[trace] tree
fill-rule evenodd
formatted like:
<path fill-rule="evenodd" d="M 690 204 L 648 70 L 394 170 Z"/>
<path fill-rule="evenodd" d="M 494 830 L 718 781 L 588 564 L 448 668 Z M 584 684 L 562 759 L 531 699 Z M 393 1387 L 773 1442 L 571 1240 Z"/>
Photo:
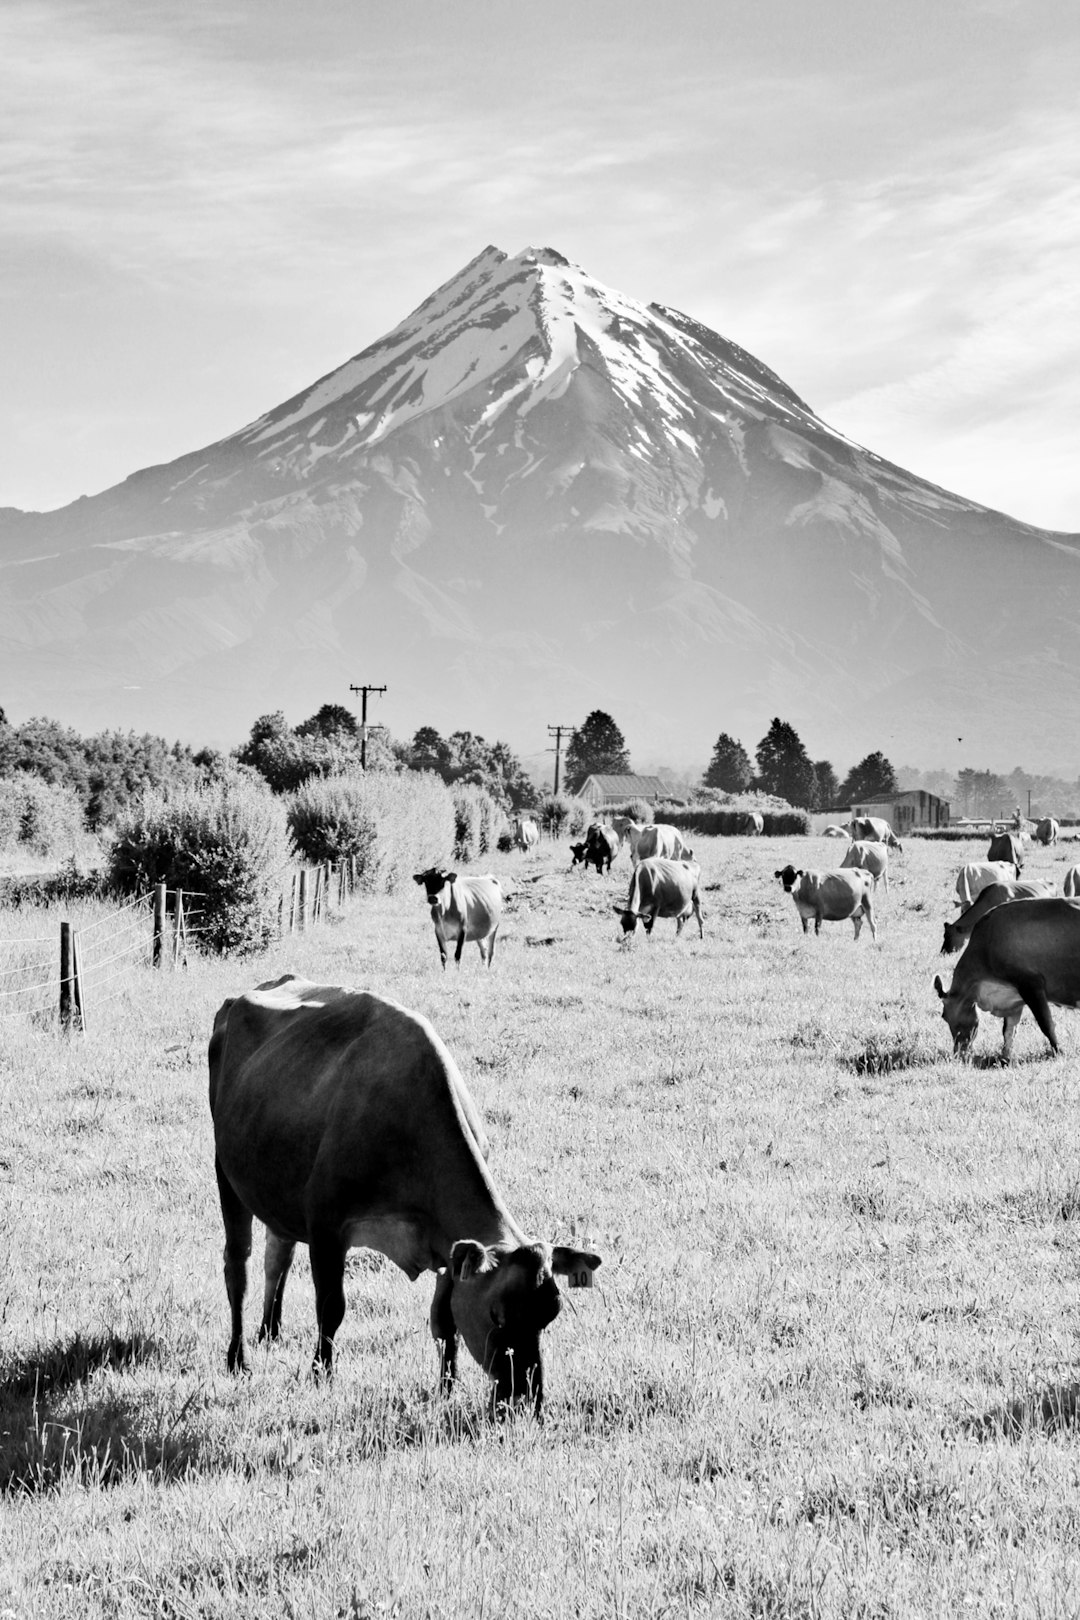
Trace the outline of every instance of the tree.
<path fill-rule="evenodd" d="M 813 767 L 815 782 L 815 799 L 814 808 L 818 810 L 827 810 L 841 803 L 838 779 L 830 760 L 821 760 L 814 763 Z"/>
<path fill-rule="evenodd" d="M 532 805 L 536 795 L 535 786 L 507 744 L 498 741 L 489 745 L 483 737 L 464 730 L 455 732 L 445 739 L 431 725 L 418 728 L 410 744 L 401 751 L 408 769 L 435 772 L 448 786 L 459 783 L 483 788 L 503 807 L 516 810 Z"/>
<path fill-rule="evenodd" d="M 897 785 L 895 772 L 890 762 L 878 751 L 868 755 L 850 770 L 839 789 L 839 800 L 846 804 L 871 801 L 881 795 L 895 792 Z"/>
<path fill-rule="evenodd" d="M 594 710 L 588 716 L 582 726 L 575 731 L 566 750 L 565 763 L 565 778 L 571 792 L 576 792 L 590 774 L 606 774 L 623 775 L 631 773 L 630 760 L 623 735 L 611 716 L 601 710 Z"/>
<path fill-rule="evenodd" d="M 758 745 L 756 753 L 759 785 L 765 791 L 782 798 L 792 805 L 809 807 L 814 797 L 815 787 L 815 772 L 801 739 L 790 724 L 774 718 L 766 735 Z"/>
<path fill-rule="evenodd" d="M 308 736 L 317 735 L 330 739 L 337 738 L 343 733 L 348 737 L 357 737 L 360 726 L 351 711 L 339 704 L 324 704 L 313 716 L 297 725 L 295 729 L 298 736 Z"/>
<path fill-rule="evenodd" d="M 702 779 L 702 785 L 709 788 L 716 788 L 731 793 L 742 793 L 749 785 L 753 775 L 751 761 L 741 743 L 725 733 L 721 733 L 714 747 L 711 760 Z"/>

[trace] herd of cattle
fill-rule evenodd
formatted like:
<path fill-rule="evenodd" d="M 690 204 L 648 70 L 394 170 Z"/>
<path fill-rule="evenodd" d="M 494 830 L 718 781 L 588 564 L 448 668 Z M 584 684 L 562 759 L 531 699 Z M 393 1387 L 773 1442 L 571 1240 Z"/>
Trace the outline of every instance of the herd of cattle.
<path fill-rule="evenodd" d="M 308 1244 L 316 1301 L 316 1368 L 331 1370 L 334 1336 L 344 1315 L 344 1258 L 352 1245 L 379 1250 L 415 1280 L 425 1269 L 437 1273 L 429 1320 L 446 1388 L 456 1376 L 459 1337 L 491 1379 L 493 1409 L 524 1401 L 539 1414 L 544 1396 L 539 1335 L 560 1311 L 559 1275 L 573 1287 L 590 1287 L 601 1257 L 588 1251 L 530 1240 L 512 1217 L 486 1165 L 487 1145 L 477 1109 L 449 1052 L 426 1019 L 376 995 L 285 976 L 224 1003 L 215 1020 L 209 1055 L 217 1175 L 225 1232 L 225 1280 L 231 1315 L 229 1370 L 244 1371 L 243 1306 L 254 1216 L 267 1226 L 261 1340 L 279 1335 L 283 1293 L 296 1242 Z M 1047 881 L 1022 881 L 1023 840 L 1007 831 L 992 840 L 985 863 L 964 865 L 956 883 L 961 915 L 945 926 L 944 953 L 964 948 L 948 990 L 934 979 L 958 1054 L 969 1050 L 981 1008 L 1003 1019 L 1005 1060 L 1026 1004 L 1055 1052 L 1059 1049 L 1050 1006 L 1080 1003 L 1080 866 L 1067 871 L 1064 898 Z M 680 928 L 693 914 L 703 935 L 699 864 L 677 828 L 617 819 L 609 827 L 595 823 L 572 849 L 573 863 L 607 872 L 623 844 L 629 847 L 632 872 L 627 900 L 616 907 L 625 935 L 669 916 Z M 839 866 L 819 871 L 786 866 L 774 874 L 793 899 L 804 928 L 850 918 L 858 938 L 864 919 L 876 940 L 873 895 L 879 883 L 887 890 L 890 851 L 902 849 L 887 821 L 858 818 L 825 834 L 845 837 L 848 846 Z M 451 942 L 459 964 L 465 942 L 474 941 L 490 966 L 504 909 L 499 879 L 431 868 L 414 876 L 426 892 L 443 968 Z M 539 841 L 534 821 L 515 824 L 515 844 L 527 852 Z M 1057 824 L 1036 828 L 1040 843 L 1056 842 Z"/>

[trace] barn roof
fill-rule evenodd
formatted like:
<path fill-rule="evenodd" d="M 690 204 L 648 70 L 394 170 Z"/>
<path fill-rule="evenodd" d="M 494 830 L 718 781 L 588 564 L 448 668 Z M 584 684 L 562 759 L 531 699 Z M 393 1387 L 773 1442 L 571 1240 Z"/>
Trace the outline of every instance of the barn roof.
<path fill-rule="evenodd" d="M 671 790 L 660 777 L 631 774 L 624 775 L 600 773 L 591 773 L 578 790 L 579 797 L 591 785 L 605 797 L 620 798 L 650 798 L 667 796 Z"/>

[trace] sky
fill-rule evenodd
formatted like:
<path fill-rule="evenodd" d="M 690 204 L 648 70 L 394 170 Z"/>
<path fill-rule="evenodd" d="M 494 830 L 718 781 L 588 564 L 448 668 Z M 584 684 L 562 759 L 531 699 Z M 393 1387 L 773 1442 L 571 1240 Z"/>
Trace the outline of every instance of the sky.
<path fill-rule="evenodd" d="M 1080 113 L 1080 10 L 1073 0 L 553 0 L 528 6 L 505 0 L 225 0 L 3 0 L 0 24 L 0 505 L 48 510 L 228 435 L 375 341 L 490 242 L 508 253 L 550 245 L 623 294 L 680 308 L 765 361 L 831 426 L 920 476 L 1035 525 L 1080 531 Z"/>

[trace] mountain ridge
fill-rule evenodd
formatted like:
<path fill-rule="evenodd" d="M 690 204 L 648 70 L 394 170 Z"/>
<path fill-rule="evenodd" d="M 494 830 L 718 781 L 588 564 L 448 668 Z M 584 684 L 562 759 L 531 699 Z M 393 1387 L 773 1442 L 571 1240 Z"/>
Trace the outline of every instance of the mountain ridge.
<path fill-rule="evenodd" d="M 531 753 L 553 713 L 615 712 L 635 752 L 705 759 L 719 730 L 759 737 L 775 713 L 795 723 L 814 756 L 853 758 L 880 746 L 892 757 L 950 766 L 956 738 L 993 768 L 1060 766 L 1079 689 L 1080 539 L 1021 523 L 932 485 L 834 432 L 769 366 L 680 311 L 638 303 L 596 282 L 555 249 L 528 249 L 514 258 L 488 246 L 389 333 L 234 433 L 50 514 L 0 509 L 0 669 L 6 705 L 86 724 L 125 723 L 206 740 L 206 694 L 224 741 L 237 742 L 263 711 L 311 712 L 361 678 L 386 682 L 407 716 L 393 730 L 471 728 Z"/>

